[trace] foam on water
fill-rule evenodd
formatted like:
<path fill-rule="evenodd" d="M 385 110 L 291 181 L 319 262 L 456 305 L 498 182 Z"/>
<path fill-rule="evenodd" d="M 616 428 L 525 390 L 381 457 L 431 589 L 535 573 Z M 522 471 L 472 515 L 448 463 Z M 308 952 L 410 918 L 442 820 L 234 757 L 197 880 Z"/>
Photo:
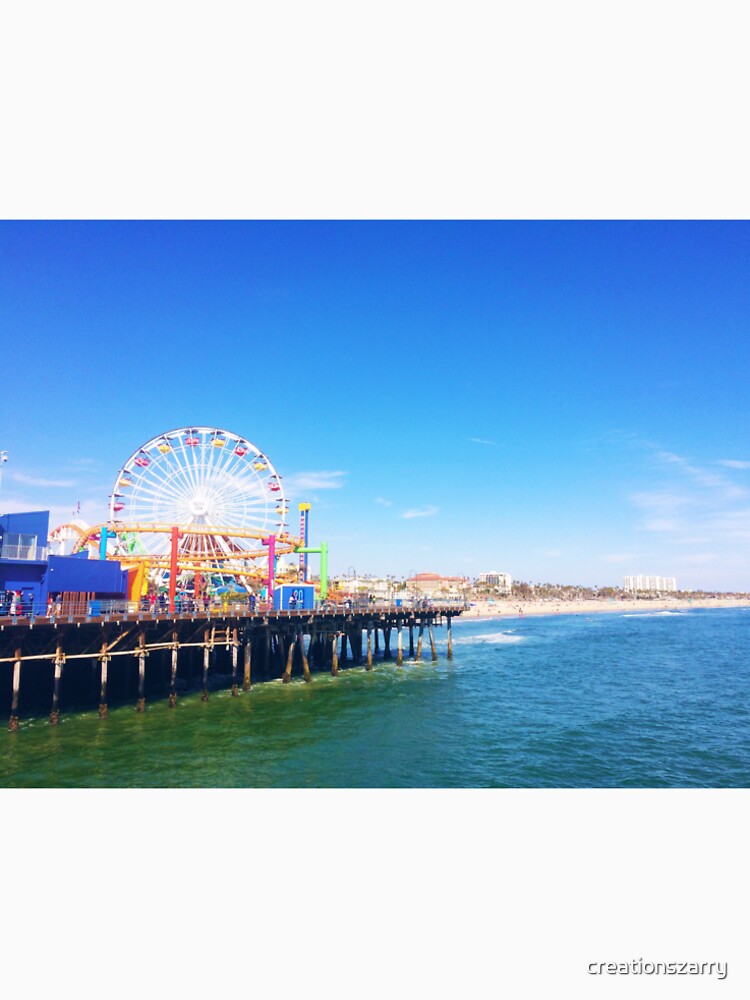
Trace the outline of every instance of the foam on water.
<path fill-rule="evenodd" d="M 454 639 L 454 645 L 461 644 L 472 645 L 486 643 L 494 644 L 503 643 L 516 643 L 524 641 L 526 637 L 509 632 L 498 632 L 471 636 L 467 636 Z"/>
<path fill-rule="evenodd" d="M 621 617 L 628 618 L 641 618 L 664 617 L 687 617 L 688 613 L 684 612 L 660 611 L 656 612 L 647 612 L 623 614 Z"/>

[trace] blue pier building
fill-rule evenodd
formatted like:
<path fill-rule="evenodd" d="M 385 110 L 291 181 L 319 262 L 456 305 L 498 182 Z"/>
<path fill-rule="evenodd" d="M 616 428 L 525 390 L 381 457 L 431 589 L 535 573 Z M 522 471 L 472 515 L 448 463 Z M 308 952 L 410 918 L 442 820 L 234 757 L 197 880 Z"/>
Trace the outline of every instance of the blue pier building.
<path fill-rule="evenodd" d="M 25 614 L 31 608 L 35 614 L 45 614 L 49 595 L 67 605 L 98 599 L 124 599 L 127 595 L 128 574 L 117 561 L 89 559 L 86 552 L 74 555 L 50 555 L 48 550 L 49 510 L 0 515 L 0 615 L 8 615 L 12 593 L 21 594 L 21 608 Z"/>

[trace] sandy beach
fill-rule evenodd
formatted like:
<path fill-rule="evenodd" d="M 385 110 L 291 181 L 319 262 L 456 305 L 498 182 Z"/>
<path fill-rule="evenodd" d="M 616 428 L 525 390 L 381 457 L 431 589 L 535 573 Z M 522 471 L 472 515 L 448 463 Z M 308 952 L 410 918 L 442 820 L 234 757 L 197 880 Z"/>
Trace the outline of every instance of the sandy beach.
<path fill-rule="evenodd" d="M 527 601 L 517 600 L 505 600 L 493 602 L 478 601 L 462 614 L 463 618 L 486 617 L 518 617 L 522 615 L 586 615 L 602 613 L 645 613 L 661 611 L 674 611 L 698 608 L 750 608 L 750 603 L 747 599 L 729 598 L 681 599 L 660 598 L 652 600 L 645 599 L 556 601 L 552 600 Z"/>

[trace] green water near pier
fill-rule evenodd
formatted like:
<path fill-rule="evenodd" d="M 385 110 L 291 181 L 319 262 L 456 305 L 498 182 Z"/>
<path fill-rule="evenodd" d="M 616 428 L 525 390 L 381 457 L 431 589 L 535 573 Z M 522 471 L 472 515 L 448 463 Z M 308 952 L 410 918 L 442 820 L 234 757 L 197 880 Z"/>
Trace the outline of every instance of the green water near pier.
<path fill-rule="evenodd" d="M 363 779 L 361 764 L 373 766 L 378 755 L 383 763 L 383 785 L 409 782 L 404 731 L 409 717 L 436 685 L 450 683 L 450 671 L 425 662 L 398 668 L 380 663 L 370 672 L 358 667 L 341 672 L 337 678 L 317 673 L 311 684 L 295 679 L 289 686 L 277 681 L 254 685 L 251 691 L 232 697 L 230 691 L 214 691 L 205 703 L 196 692 L 180 699 L 173 710 L 163 701 L 149 703 L 145 713 L 137 713 L 131 704 L 111 709 L 106 720 L 100 720 L 94 711 L 64 715 L 56 728 L 41 718 L 23 722 L 19 733 L 7 735 L 0 764 L 0 782 L 6 786 L 47 787 L 212 787 L 347 786 Z"/>

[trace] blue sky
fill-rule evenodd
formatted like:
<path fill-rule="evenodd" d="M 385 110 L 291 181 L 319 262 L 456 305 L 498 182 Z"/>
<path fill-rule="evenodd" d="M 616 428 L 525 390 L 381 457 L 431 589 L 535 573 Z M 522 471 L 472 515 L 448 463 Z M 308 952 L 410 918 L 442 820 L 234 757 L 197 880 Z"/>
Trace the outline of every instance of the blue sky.
<path fill-rule="evenodd" d="M 619 584 L 626 573 L 677 576 L 678 586 L 750 590 L 750 444 L 747 406 L 750 228 L 742 222 L 6 222 L 0 225 L 0 319 L 5 347 L 0 448 L 9 451 L 0 494 L 2 511 L 51 507 L 55 523 L 65 519 L 78 502 L 90 523 L 103 517 L 118 468 L 137 447 L 160 432 L 191 424 L 215 425 L 246 437 L 271 456 L 293 502 L 311 501 L 311 541 L 329 541 L 332 571 L 381 574 L 431 570 L 472 575 L 495 568 L 521 580 Z"/>

